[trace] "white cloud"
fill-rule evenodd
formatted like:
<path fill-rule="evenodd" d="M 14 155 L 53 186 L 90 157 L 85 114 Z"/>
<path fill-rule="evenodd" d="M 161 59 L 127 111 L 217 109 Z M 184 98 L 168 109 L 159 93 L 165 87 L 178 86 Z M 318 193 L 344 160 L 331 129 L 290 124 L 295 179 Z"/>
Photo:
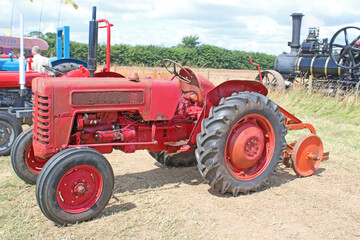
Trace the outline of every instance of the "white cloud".
<path fill-rule="evenodd" d="M 91 18 L 91 6 L 97 5 L 97 18 L 105 18 L 115 25 L 112 29 L 112 43 L 139 44 L 146 45 L 150 44 L 172 46 L 179 44 L 182 37 L 192 34 L 198 34 L 202 43 L 214 45 L 225 48 L 248 51 L 257 51 L 277 55 L 284 51 L 290 50 L 286 43 L 291 40 L 291 29 L 292 23 L 290 15 L 294 12 L 301 12 L 305 15 L 303 19 L 301 41 L 306 37 L 308 27 L 320 27 L 320 38 L 330 38 L 341 27 L 351 25 L 359 26 L 360 13 L 356 7 L 358 3 L 354 0 L 345 0 L 341 1 L 333 0 L 296 0 L 292 1 L 284 0 L 255 0 L 251 1 L 229 0 L 184 0 L 180 1 L 158 0 L 132 0 L 112 1 L 90 0 L 74 0 L 80 6 L 76 11 L 72 6 L 62 4 L 60 14 L 60 26 L 69 25 L 71 29 L 71 40 L 82 42 L 88 42 L 88 23 Z M 33 4 L 28 0 L 15 0 L 13 27 L 18 28 L 20 11 L 24 13 L 25 25 L 25 32 L 41 30 L 43 32 L 55 32 L 58 23 L 60 0 L 33 0 Z M 0 10 L 0 34 L 11 25 L 12 0 L 3 0 Z M 105 43 L 106 31 L 100 30 L 99 40 Z M 42 21 L 40 26 L 40 10 L 43 1 Z"/>

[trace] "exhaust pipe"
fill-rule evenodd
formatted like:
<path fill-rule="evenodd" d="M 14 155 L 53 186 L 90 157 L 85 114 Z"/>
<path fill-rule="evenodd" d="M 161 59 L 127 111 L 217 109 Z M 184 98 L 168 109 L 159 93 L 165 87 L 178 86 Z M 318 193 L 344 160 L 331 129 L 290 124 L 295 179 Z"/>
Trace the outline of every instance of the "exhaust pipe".
<path fill-rule="evenodd" d="M 23 30 L 24 32 L 23 19 L 23 15 L 21 12 L 20 17 L 20 48 L 19 67 L 19 76 L 20 92 L 20 96 L 23 97 L 25 93 L 25 86 L 26 82 L 25 75 L 25 66 L 24 47 L 24 37 Z"/>
<path fill-rule="evenodd" d="M 88 60 L 88 69 L 90 72 L 90 77 L 94 77 L 94 72 L 96 71 L 97 63 L 97 54 L 98 34 L 98 21 L 96 21 L 96 6 L 93 6 L 92 13 L 92 19 L 89 23 L 89 41 Z"/>
<path fill-rule="evenodd" d="M 299 52 L 300 44 L 300 37 L 301 27 L 302 17 L 305 16 L 301 13 L 293 13 L 291 16 L 293 20 L 292 37 L 292 42 L 289 42 L 288 45 L 289 46 L 291 47 L 291 52 L 289 53 L 295 55 Z"/>

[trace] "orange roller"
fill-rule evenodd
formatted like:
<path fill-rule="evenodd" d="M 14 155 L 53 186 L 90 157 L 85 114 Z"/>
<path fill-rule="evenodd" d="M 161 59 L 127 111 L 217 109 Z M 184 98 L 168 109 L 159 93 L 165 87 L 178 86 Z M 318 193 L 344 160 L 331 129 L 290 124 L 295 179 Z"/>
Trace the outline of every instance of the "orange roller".
<path fill-rule="evenodd" d="M 297 175 L 304 177 L 313 175 L 318 168 L 320 164 L 323 159 L 323 145 L 321 139 L 317 135 L 313 134 L 308 134 L 301 137 L 296 143 L 294 147 L 292 152 L 291 157 L 293 163 L 292 166 Z"/>

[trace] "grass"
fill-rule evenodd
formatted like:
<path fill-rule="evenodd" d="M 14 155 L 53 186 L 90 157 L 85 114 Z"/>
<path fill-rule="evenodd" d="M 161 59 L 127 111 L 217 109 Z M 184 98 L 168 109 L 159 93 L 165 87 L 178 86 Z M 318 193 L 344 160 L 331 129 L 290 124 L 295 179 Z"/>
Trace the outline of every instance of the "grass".
<path fill-rule="evenodd" d="M 293 111 L 301 115 L 310 115 L 327 119 L 329 118 L 336 123 L 342 123 L 351 124 L 356 126 L 360 126 L 360 99 L 356 99 L 353 94 L 349 94 L 345 96 L 337 96 L 333 97 L 320 93 L 310 93 L 306 90 L 297 88 L 294 88 L 284 93 L 272 92 L 269 95 L 269 97 L 282 106 L 286 106 L 287 111 Z"/>

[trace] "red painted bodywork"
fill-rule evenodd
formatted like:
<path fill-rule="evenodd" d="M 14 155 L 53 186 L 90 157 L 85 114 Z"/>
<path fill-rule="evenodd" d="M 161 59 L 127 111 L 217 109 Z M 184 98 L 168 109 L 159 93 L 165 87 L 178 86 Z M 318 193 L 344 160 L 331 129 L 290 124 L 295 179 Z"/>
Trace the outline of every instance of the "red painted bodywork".
<path fill-rule="evenodd" d="M 136 80 L 121 77 L 83 78 L 38 78 L 34 80 L 32 90 L 34 94 L 34 152 L 37 157 L 46 158 L 51 156 L 63 149 L 71 147 L 84 146 L 91 147 L 103 153 L 110 153 L 114 148 L 127 152 L 132 152 L 138 149 L 148 149 L 152 151 L 166 150 L 172 152 L 195 149 L 195 135 L 199 133 L 202 119 L 207 116 L 210 108 L 218 104 L 222 97 L 227 97 L 234 93 L 244 91 L 253 91 L 267 95 L 267 90 L 262 84 L 252 81 L 228 81 L 216 87 L 204 77 L 195 73 L 190 67 L 184 67 L 191 76 L 185 76 L 191 79 L 190 84 L 180 81 L 173 76 L 172 80 L 147 78 Z"/>
<path fill-rule="evenodd" d="M 19 72 L 17 71 L 2 71 L 0 74 L 0 88 L 18 88 L 20 87 L 19 80 Z M 52 77 L 46 73 L 42 73 L 33 71 L 26 71 L 25 74 L 25 78 L 26 82 L 25 87 L 26 87 L 30 88 L 32 85 L 32 81 L 37 77 Z M 59 76 L 62 78 L 65 77 L 88 77 L 89 75 L 89 71 L 85 68 L 81 66 L 80 68 L 69 72 L 64 75 Z M 112 72 L 108 72 L 109 75 Z"/>
<path fill-rule="evenodd" d="M 20 87 L 19 80 L 19 72 L 17 71 L 4 71 L 0 73 L 0 87 L 3 88 L 18 88 Z M 36 72 L 30 71 L 26 71 L 28 72 L 25 72 L 26 85 L 25 86 L 27 87 L 31 87 L 31 83 L 34 78 L 44 76 L 48 76 L 47 74 Z"/>
<path fill-rule="evenodd" d="M 175 81 L 155 79 L 142 79 L 138 82 L 123 78 L 63 78 L 59 79 L 53 78 L 37 78 L 33 83 L 33 91 L 35 99 L 34 106 L 34 138 L 41 141 L 34 141 L 34 149 L 35 155 L 43 157 L 49 156 L 70 145 L 76 145 L 80 140 L 81 144 L 100 144 L 98 150 L 102 152 L 112 152 L 112 145 L 108 143 L 100 143 L 95 140 L 95 131 L 113 130 L 114 124 L 120 125 L 123 132 L 125 126 L 136 129 L 137 133 L 134 141 L 147 145 L 154 145 L 153 137 L 161 132 L 163 137 L 165 130 L 172 133 L 165 139 L 170 142 L 176 142 L 184 139 L 190 134 L 192 127 L 186 127 L 194 124 L 192 120 L 187 121 L 178 116 L 174 116 L 178 109 L 182 94 L 178 85 Z M 111 103 L 111 99 L 106 99 L 107 94 L 115 97 L 117 93 L 121 97 L 125 96 L 125 102 Z M 73 126 L 77 126 L 82 132 L 77 135 L 72 133 Z M 88 114 L 92 120 L 86 121 L 82 120 L 84 114 Z M 156 129 L 153 135 L 153 124 Z M 131 95 L 136 96 L 131 100 Z M 119 142 L 120 146 L 126 145 Z M 90 91 L 93 95 L 87 95 Z M 172 123 L 166 123 L 171 119 Z M 46 143 L 38 145 L 39 142 Z M 159 143 L 155 149 L 159 148 Z"/>
<path fill-rule="evenodd" d="M 194 129 L 190 136 L 189 140 L 189 144 L 196 144 L 196 136 L 201 130 L 201 123 L 203 119 L 208 117 L 209 111 L 212 106 L 217 106 L 220 101 L 223 97 L 228 97 L 235 93 L 247 91 L 252 92 L 257 92 L 265 96 L 266 96 L 268 92 L 265 86 L 258 82 L 246 80 L 233 80 L 227 81 L 222 83 L 215 88 L 211 89 L 206 96 L 205 105 L 198 120 Z"/>
<path fill-rule="evenodd" d="M 109 153 L 116 149 L 129 153 L 141 149 L 147 149 L 154 152 L 165 150 L 171 153 L 175 152 L 192 151 L 196 146 L 196 136 L 201 130 L 201 123 L 204 118 L 208 118 L 210 107 L 218 105 L 222 98 L 228 97 L 239 92 L 256 92 L 266 96 L 268 92 L 265 86 L 256 81 L 238 80 L 227 81 L 216 87 L 204 77 L 195 73 L 191 68 L 185 67 L 179 73 L 191 80 L 188 84 L 172 76 L 170 80 L 146 78 L 142 79 L 134 78 L 125 78 L 121 74 L 105 71 L 95 73 L 95 78 L 88 78 L 89 73 L 86 69 L 81 68 L 59 78 L 39 77 L 33 80 L 32 90 L 34 94 L 34 135 L 33 142 L 34 156 L 45 160 L 64 149 L 74 147 L 91 147 L 102 153 Z M 285 117 L 284 123 L 288 130 L 302 129 L 307 128 L 315 135 L 315 130 L 313 126 L 303 122 L 279 106 L 279 109 Z M 229 164 L 242 168 L 251 163 L 252 155 L 248 161 L 240 161 L 235 155 L 242 155 L 246 153 L 233 152 L 229 150 Z M 242 145 L 247 141 L 245 136 L 239 138 L 234 134 L 234 145 Z M 285 164 L 292 152 L 292 145 L 288 145 L 284 153 Z M 259 138 L 257 144 L 264 145 L 263 140 Z M 246 127 L 251 128 L 251 122 Z M 257 136 L 255 131 L 252 135 Z"/>

